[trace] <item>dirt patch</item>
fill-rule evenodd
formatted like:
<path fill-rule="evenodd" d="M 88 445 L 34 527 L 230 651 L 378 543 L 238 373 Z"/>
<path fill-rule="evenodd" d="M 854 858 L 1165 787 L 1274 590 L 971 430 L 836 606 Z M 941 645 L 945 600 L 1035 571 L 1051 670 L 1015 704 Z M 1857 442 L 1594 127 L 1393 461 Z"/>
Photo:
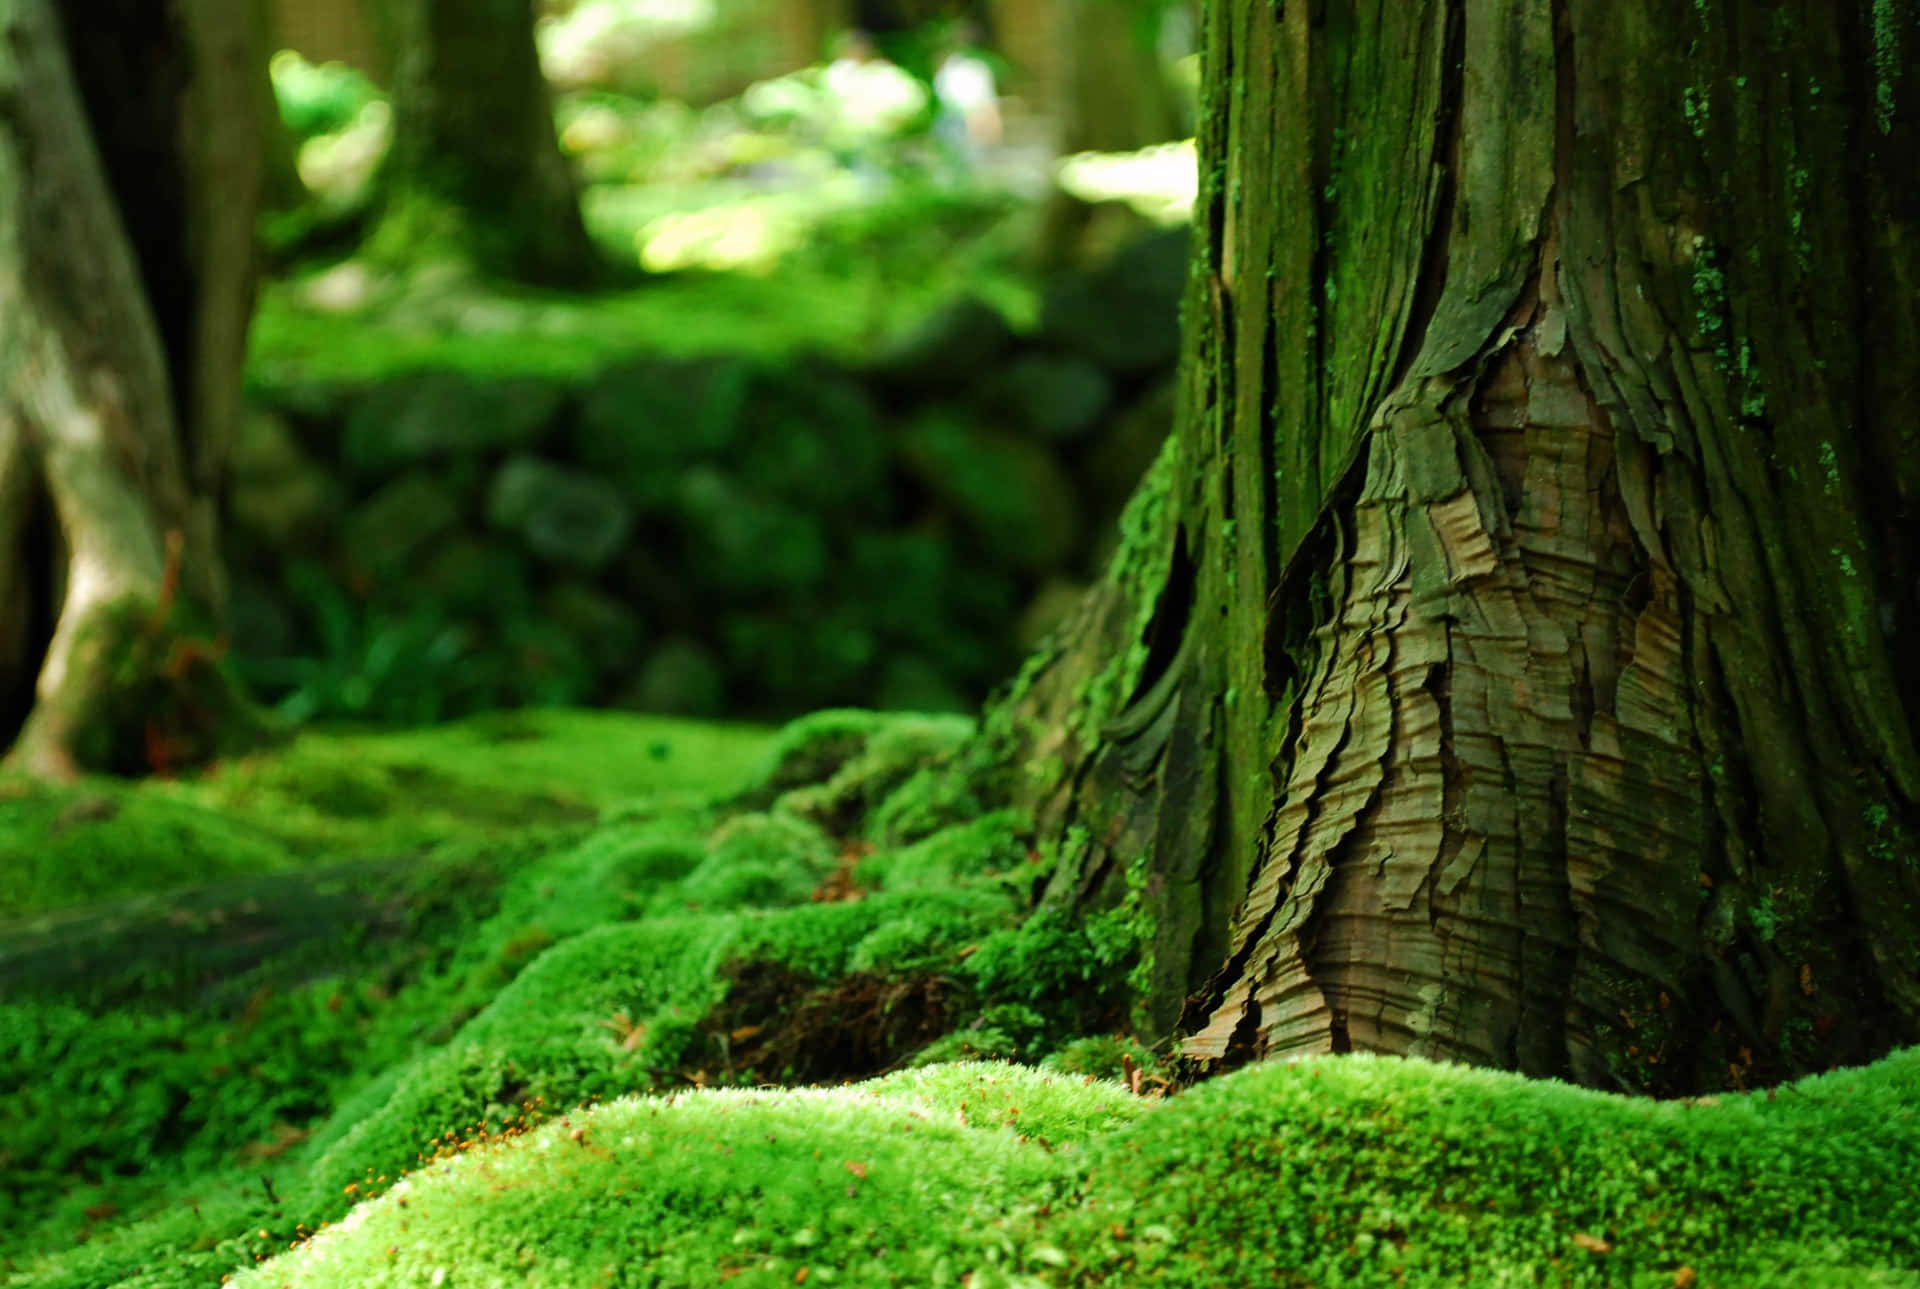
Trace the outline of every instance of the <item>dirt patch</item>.
<path fill-rule="evenodd" d="M 964 1001 L 962 987 L 936 972 L 896 977 L 861 971 L 827 982 L 782 966 L 748 962 L 727 968 L 728 998 L 703 1021 L 705 1067 L 691 1075 L 696 1081 L 754 1079 L 787 1083 L 833 1083 L 866 1078 L 896 1066 L 956 1024 Z"/>

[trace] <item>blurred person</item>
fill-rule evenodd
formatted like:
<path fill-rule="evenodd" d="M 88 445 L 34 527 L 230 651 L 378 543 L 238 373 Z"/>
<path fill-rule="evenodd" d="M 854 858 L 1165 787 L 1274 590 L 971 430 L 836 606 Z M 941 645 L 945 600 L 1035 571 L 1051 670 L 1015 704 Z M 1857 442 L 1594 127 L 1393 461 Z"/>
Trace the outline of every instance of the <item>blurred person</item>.
<path fill-rule="evenodd" d="M 919 81 L 878 52 L 869 33 L 854 28 L 840 36 L 838 56 L 825 68 L 821 83 L 830 104 L 829 145 L 840 162 L 869 184 L 877 184 L 885 174 L 885 145 L 926 106 L 926 92 Z"/>
<path fill-rule="evenodd" d="M 933 87 L 937 108 L 933 131 L 962 177 L 974 172 L 986 150 L 999 144 L 1003 132 L 993 71 L 977 49 L 978 33 L 972 22 L 963 20 L 952 29 L 934 75 Z"/>

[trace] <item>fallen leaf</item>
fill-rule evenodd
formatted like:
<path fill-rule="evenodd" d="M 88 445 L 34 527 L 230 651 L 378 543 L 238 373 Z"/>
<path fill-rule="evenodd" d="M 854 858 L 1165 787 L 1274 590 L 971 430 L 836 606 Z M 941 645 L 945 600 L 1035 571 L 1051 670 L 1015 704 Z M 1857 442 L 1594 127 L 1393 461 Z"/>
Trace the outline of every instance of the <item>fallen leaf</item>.
<path fill-rule="evenodd" d="M 1693 1289 L 1697 1281 L 1697 1276 L 1694 1270 L 1688 1265 L 1683 1265 L 1674 1272 L 1674 1289 Z"/>
<path fill-rule="evenodd" d="M 1576 1232 L 1572 1237 L 1573 1243 L 1578 1247 L 1589 1252 L 1597 1254 L 1605 1254 L 1611 1252 L 1611 1245 L 1605 1239 L 1582 1232 Z"/>
<path fill-rule="evenodd" d="M 857 1178 L 864 1180 L 868 1175 L 868 1166 L 864 1162 L 848 1160 L 844 1162 L 845 1168 Z"/>

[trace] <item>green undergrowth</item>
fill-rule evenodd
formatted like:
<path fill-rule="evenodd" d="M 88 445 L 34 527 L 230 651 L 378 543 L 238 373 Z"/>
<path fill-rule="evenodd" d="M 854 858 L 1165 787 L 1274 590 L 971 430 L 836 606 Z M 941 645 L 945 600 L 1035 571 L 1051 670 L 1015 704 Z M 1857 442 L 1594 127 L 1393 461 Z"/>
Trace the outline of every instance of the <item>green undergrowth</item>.
<path fill-rule="evenodd" d="M 730 792 L 744 783 L 770 735 L 763 729 L 588 711 L 522 710 L 490 713 L 428 730 L 306 732 L 287 746 L 171 780 L 94 777 L 69 786 L 0 778 L 0 923 L 32 913 L 295 866 L 323 857 L 400 852 L 449 841 L 497 838 L 535 826 L 593 821 L 605 809 L 641 796 L 657 804 Z"/>
<path fill-rule="evenodd" d="M 1162 1087 L 1154 1055 L 1122 1037 L 1137 946 L 1123 922 L 1034 907 L 1049 864 L 1026 821 L 965 772 L 975 730 L 965 719 L 840 711 L 767 732 L 565 712 L 501 714 L 433 731 L 316 735 L 192 782 L 81 785 L 67 827 L 110 838 L 156 816 L 189 821 L 146 837 L 149 852 L 197 837 L 225 866 L 198 870 L 156 853 L 154 885 L 194 872 L 197 885 L 77 908 L 42 905 L 0 937 L 0 1275 L 46 1289 L 252 1285 L 1294 1284 L 1919 1285 L 1920 1050 L 1751 1096 L 1656 1104 L 1423 1062 L 1344 1058 L 1244 1070 L 1163 1101 L 1134 1094 Z M 109 865 L 39 888 L 41 901 L 95 900 L 114 888 Z M 55 837 L 35 788 L 0 815 L 15 834 Z M 216 824 L 259 845 L 220 850 Z"/>
<path fill-rule="evenodd" d="M 1028 919 L 1036 870 L 1027 824 L 931 772 L 966 745 L 972 723 L 954 718 L 826 712 L 777 734 L 607 715 L 531 711 L 478 718 L 436 731 L 317 735 L 194 781 L 81 785 L 88 820 L 129 868 L 164 840 L 128 833 L 161 807 L 205 825 L 190 840 L 218 861 L 118 879 L 110 865 L 31 887 L 33 912 L 0 937 L 0 1262 L 34 1285 L 204 1284 L 322 1223 L 427 1160 L 603 1098 L 706 1087 L 840 1083 L 951 1056 L 1069 1057 L 1077 1068 L 1117 1070 L 1118 1040 L 1074 1041 L 1118 1028 L 1126 948 L 1056 919 Z M 189 874 L 198 885 L 94 904 L 104 894 Z M 256 850 L 221 851 L 214 824 L 256 839 Z"/>
<path fill-rule="evenodd" d="M 1866 1069 L 1831 1073 L 1768 1092 L 1687 1103 L 1637 1100 L 1427 1062 L 1358 1056 L 1249 1068 L 1168 1101 L 1144 1101 L 1115 1084 L 1010 1066 L 952 1065 L 833 1090 L 747 1091 L 620 1099 L 522 1134 L 493 1137 L 394 1186 L 329 1229 L 233 1283 L 241 1286 L 586 1285 L 1118 1285 L 1697 1284 L 1702 1286 L 1915 1284 L 1920 1255 L 1920 1192 L 1910 1167 L 1920 1143 L 1920 1051 L 1907 1051 Z"/>

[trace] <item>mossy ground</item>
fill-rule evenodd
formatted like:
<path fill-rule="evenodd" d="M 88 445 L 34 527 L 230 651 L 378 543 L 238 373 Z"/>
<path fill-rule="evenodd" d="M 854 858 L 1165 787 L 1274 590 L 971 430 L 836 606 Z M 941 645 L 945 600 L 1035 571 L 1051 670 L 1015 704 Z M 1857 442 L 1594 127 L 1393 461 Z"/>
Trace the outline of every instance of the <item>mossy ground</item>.
<path fill-rule="evenodd" d="M 1920 1053 L 1714 1105 L 1634 1101 L 1449 1067 L 1359 1057 L 1245 1071 L 1160 1102 L 1110 1080 L 1152 1056 L 1120 1039 L 1130 941 L 1029 908 L 1042 868 L 1023 821 L 937 771 L 970 737 L 967 720 L 830 711 L 773 733 L 607 715 L 527 712 L 487 716 L 438 731 L 318 734 L 198 780 L 19 791 L 0 815 L 20 879 L 0 941 L 0 1263 L 21 1285 L 90 1286 L 288 1285 L 1111 1284 L 1919 1284 Z M 57 951 L 125 957 L 108 971 L 77 972 Z M 35 861 L 41 844 L 70 845 L 71 872 Z M 926 1065 L 980 1055 L 1025 1063 Z"/>

